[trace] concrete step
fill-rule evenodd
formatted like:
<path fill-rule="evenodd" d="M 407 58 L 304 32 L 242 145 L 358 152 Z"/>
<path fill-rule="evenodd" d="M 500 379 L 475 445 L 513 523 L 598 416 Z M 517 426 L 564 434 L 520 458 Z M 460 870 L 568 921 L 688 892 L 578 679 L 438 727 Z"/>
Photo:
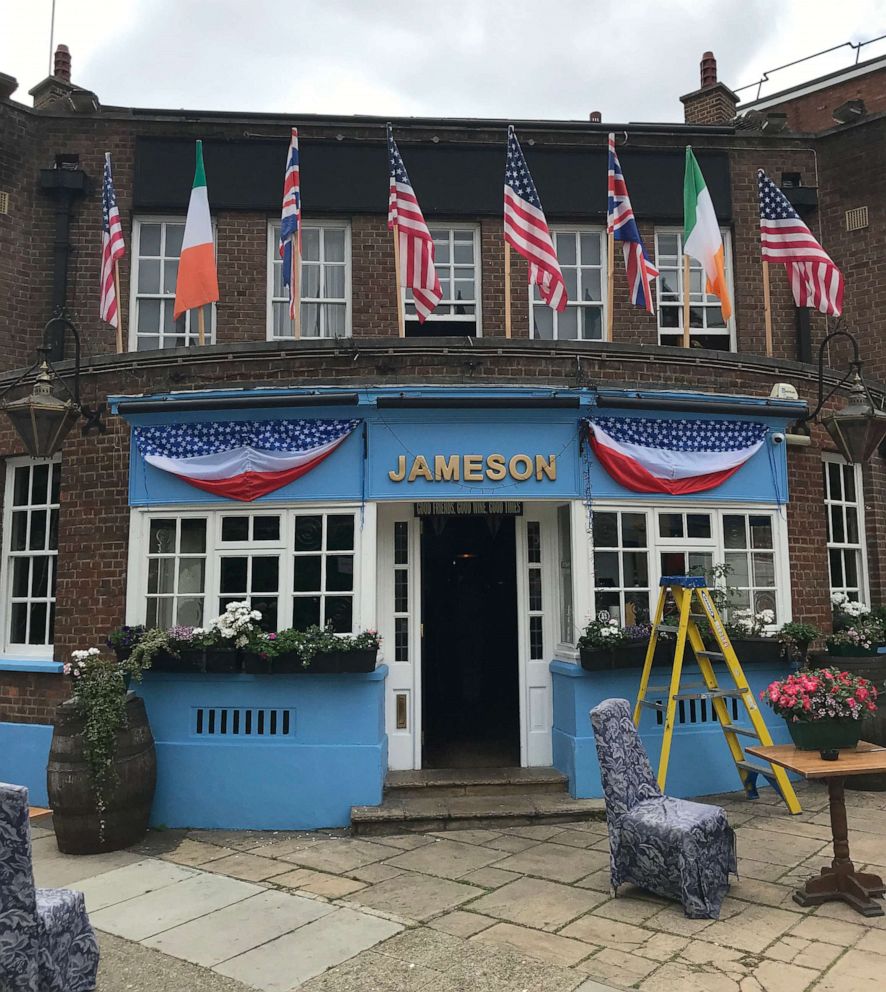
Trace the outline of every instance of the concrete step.
<path fill-rule="evenodd" d="M 385 783 L 385 797 L 400 800 L 409 798 L 454 797 L 475 795 L 494 796 L 515 796 L 549 794 L 566 794 L 568 785 L 567 777 L 553 768 L 534 768 L 506 767 L 502 768 L 429 769 L 388 772 Z"/>
<path fill-rule="evenodd" d="M 360 835 L 378 835 L 428 830 L 452 830 L 472 828 L 490 828 L 605 819 L 605 805 L 600 799 L 575 799 L 563 794 L 511 795 L 496 793 L 455 796 L 437 795 L 387 797 L 380 806 L 353 807 L 351 811 L 352 833 Z"/>

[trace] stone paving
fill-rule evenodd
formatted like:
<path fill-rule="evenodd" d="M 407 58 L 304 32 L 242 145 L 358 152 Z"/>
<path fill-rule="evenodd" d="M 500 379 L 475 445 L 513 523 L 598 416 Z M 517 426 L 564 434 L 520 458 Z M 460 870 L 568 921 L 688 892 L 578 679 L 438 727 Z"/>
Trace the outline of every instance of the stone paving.
<path fill-rule="evenodd" d="M 169 979 L 169 988 L 322 992 L 601 992 L 611 988 L 703 992 L 882 992 L 886 978 L 886 917 L 867 919 L 837 902 L 806 910 L 791 901 L 792 888 L 831 860 L 826 791 L 814 783 L 798 788 L 805 813 L 794 818 L 767 791 L 754 803 L 737 794 L 710 798 L 724 806 L 737 831 L 740 879 L 734 882 L 719 921 L 687 920 L 679 906 L 627 886 L 613 899 L 609 893 L 607 827 L 596 821 L 353 838 L 342 832 L 154 831 L 138 849 L 92 858 L 60 856 L 46 827 L 34 829 L 37 884 L 80 887 L 111 959 L 101 969 L 99 991 L 166 989 L 166 984 L 119 982 L 124 937 L 136 955 L 154 955 L 156 975 L 181 966 L 193 969 L 193 980 Z M 886 793 L 848 792 L 850 843 L 856 864 L 886 873 Z"/>

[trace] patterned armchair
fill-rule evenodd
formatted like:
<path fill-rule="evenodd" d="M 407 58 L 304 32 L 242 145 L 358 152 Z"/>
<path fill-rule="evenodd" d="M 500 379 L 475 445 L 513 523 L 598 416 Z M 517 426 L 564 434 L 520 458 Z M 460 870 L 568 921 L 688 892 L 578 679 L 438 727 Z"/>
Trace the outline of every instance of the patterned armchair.
<path fill-rule="evenodd" d="M 0 783 L 0 988 L 5 992 L 87 992 L 95 988 L 99 954 L 97 942 L 86 912 L 82 893 L 61 889 L 35 889 L 32 872 L 30 830 L 28 815 L 28 791 L 24 787 Z"/>
<path fill-rule="evenodd" d="M 614 891 L 626 881 L 662 896 L 680 900 L 687 918 L 718 918 L 722 901 L 728 889 L 730 872 L 736 874 L 735 837 L 722 808 L 664 796 L 659 789 L 642 742 L 633 723 L 630 705 L 625 699 L 605 699 L 590 714 L 600 766 L 607 816 L 611 856 L 611 881 Z"/>

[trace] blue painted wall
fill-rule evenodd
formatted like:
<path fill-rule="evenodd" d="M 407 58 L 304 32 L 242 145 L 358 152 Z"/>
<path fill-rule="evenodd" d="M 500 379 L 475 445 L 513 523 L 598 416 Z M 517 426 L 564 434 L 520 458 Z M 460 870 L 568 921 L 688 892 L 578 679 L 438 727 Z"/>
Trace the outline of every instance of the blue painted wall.
<path fill-rule="evenodd" d="M 48 806 L 46 777 L 49 752 L 53 730 L 52 725 L 9 723 L 0 723 L 0 781 L 26 786 L 29 790 L 30 804 L 38 806 Z"/>
<path fill-rule="evenodd" d="M 601 797 L 602 793 L 597 755 L 588 712 L 605 698 L 627 698 L 633 706 L 637 696 L 640 674 L 638 668 L 607 672 L 587 672 L 575 664 L 553 661 L 551 665 L 553 688 L 553 763 L 556 768 L 568 777 L 571 795 L 578 798 Z M 668 794 L 680 797 L 691 797 L 741 789 L 741 784 L 719 723 L 678 725 L 673 736 L 666 788 Z M 639 730 L 654 770 L 658 767 L 663 728 L 657 725 L 655 710 L 644 709 Z M 743 670 L 755 695 L 774 679 L 785 677 L 784 668 L 748 664 Z M 766 707 L 760 707 L 775 744 L 791 742 L 785 722 Z M 758 780 L 760 788 L 766 783 Z"/>
<path fill-rule="evenodd" d="M 144 698 L 155 741 L 158 767 L 157 786 L 151 820 L 153 826 L 240 829 L 311 829 L 349 825 L 351 806 L 380 804 L 387 765 L 387 740 L 384 727 L 384 681 L 388 668 L 384 665 L 367 675 L 310 675 L 276 676 L 175 674 L 147 672 L 138 692 Z M 195 707 L 287 708 L 295 712 L 292 736 L 244 737 L 195 734 Z"/>

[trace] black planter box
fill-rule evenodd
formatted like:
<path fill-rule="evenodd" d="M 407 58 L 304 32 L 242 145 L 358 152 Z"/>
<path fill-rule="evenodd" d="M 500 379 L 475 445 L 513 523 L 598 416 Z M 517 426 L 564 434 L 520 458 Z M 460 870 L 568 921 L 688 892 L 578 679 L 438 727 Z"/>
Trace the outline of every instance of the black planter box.
<path fill-rule="evenodd" d="M 581 667 L 589 671 L 606 671 L 635 668 L 642 668 L 645 661 L 649 641 L 637 641 L 608 648 L 580 648 Z M 672 664 L 674 643 L 670 641 L 666 642 L 658 640 L 653 662 L 655 666 Z"/>
<path fill-rule="evenodd" d="M 308 666 L 304 666 L 300 656 L 294 652 L 283 653 L 273 658 L 271 664 L 271 671 L 280 674 L 331 674 L 364 673 L 372 672 L 375 668 L 377 656 L 377 648 L 346 651 L 338 651 L 314 654 Z"/>
<path fill-rule="evenodd" d="M 204 672 L 204 649 L 183 649 L 177 654 L 167 651 L 161 651 L 154 655 L 152 662 L 151 669 L 155 671 L 166 672 Z"/>
<path fill-rule="evenodd" d="M 241 671 L 240 653 L 237 649 L 209 647 L 204 650 L 204 671 L 208 673 L 233 673 Z"/>
<path fill-rule="evenodd" d="M 242 652 L 241 657 L 243 671 L 249 674 L 270 674 L 275 660 L 270 655 L 247 652 Z"/>
<path fill-rule="evenodd" d="M 783 660 L 784 650 L 782 643 L 775 638 L 735 638 L 730 641 L 742 666 L 754 663 L 777 665 Z"/>

